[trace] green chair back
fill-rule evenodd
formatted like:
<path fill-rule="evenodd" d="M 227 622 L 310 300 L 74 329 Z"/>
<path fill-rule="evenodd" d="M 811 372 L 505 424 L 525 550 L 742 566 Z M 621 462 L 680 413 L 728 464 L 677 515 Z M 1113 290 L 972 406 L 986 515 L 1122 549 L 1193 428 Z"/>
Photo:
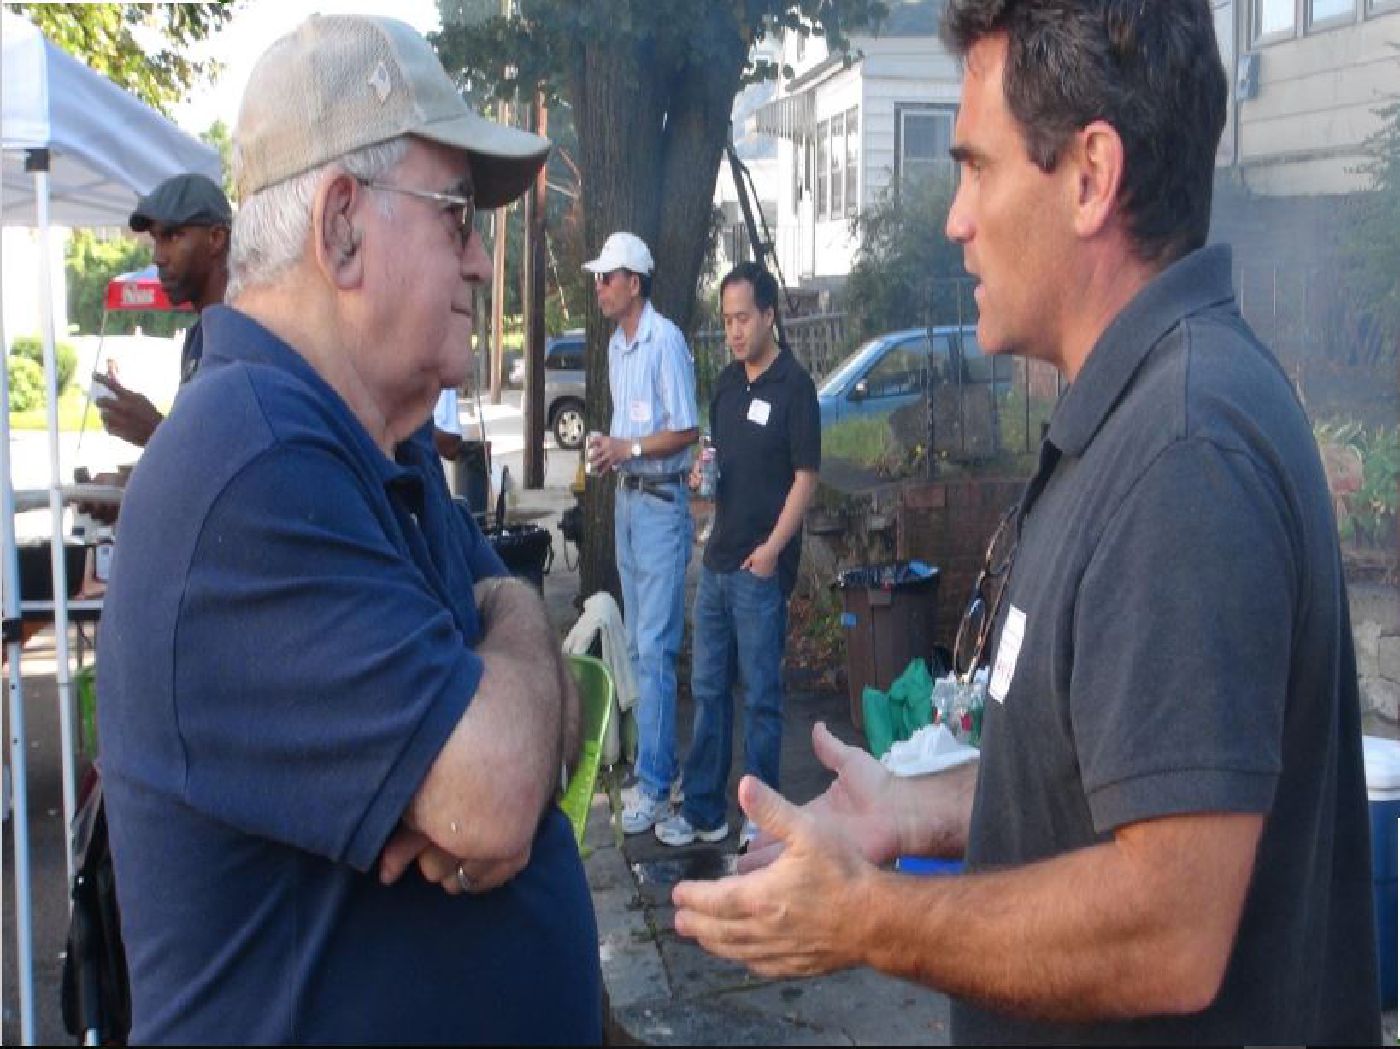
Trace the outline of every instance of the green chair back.
<path fill-rule="evenodd" d="M 576 841 L 581 845 L 600 767 L 602 747 L 614 704 L 614 686 L 609 670 L 601 660 L 588 655 L 568 655 L 567 659 L 577 685 L 580 702 L 580 757 L 567 788 L 558 803 L 573 827 Z"/>

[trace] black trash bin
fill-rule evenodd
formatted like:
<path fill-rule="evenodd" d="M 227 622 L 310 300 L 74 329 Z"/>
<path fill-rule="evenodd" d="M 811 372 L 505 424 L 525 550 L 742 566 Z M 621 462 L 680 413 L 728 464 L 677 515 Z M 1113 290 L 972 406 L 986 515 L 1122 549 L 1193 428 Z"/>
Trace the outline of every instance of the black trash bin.
<path fill-rule="evenodd" d="M 452 464 L 454 488 L 457 497 L 466 501 L 472 514 L 482 521 L 488 509 L 489 489 L 489 443 L 477 440 L 463 441 L 460 452 Z"/>
<path fill-rule="evenodd" d="M 851 717 L 856 729 L 863 731 L 862 694 L 866 686 L 886 691 L 914 658 L 929 659 L 934 651 L 935 612 L 940 569 L 913 560 L 860 567 L 843 572 L 833 585 L 841 592 L 843 603 L 842 625 L 846 652 L 846 667 Z"/>
<path fill-rule="evenodd" d="M 491 527 L 485 530 L 486 537 L 512 574 L 529 580 L 539 589 L 543 589 L 543 577 L 552 565 L 552 537 L 548 529 L 532 524 L 520 524 Z"/>

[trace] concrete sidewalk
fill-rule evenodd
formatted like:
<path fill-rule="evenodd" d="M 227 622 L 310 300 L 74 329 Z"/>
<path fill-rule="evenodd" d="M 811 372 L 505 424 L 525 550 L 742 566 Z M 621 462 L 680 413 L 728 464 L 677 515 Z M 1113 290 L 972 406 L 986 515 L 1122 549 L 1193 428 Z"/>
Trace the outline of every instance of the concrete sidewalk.
<path fill-rule="evenodd" d="M 820 978 L 771 980 L 756 977 L 740 966 L 713 957 L 674 933 L 670 890 L 681 879 L 717 877 L 734 871 L 738 833 L 718 844 L 668 849 L 649 832 L 617 842 L 603 794 L 596 796 L 586 834 L 586 869 L 598 918 L 602 966 L 617 1029 L 642 1043 L 661 1045 L 720 1044 L 947 1044 L 948 1001 L 943 995 L 863 969 Z M 843 740 L 856 742 L 845 695 L 790 690 L 786 698 L 782 760 L 784 794 L 803 802 L 823 791 L 831 778 L 814 757 L 810 744 L 812 726 L 821 719 Z M 577 572 L 567 567 L 557 527 L 557 515 L 574 501 L 555 454 L 551 456 L 545 490 L 519 492 L 515 512 L 554 532 L 554 566 L 545 579 L 545 598 L 560 636 L 576 621 Z M 688 692 L 688 630 L 681 662 L 682 692 L 677 719 L 682 756 L 687 747 L 693 715 Z M 735 717 L 735 769 L 731 778 L 731 800 L 742 761 L 742 717 Z M 687 577 L 692 596 L 701 552 L 696 546 Z M 732 799 L 729 825 L 736 828 L 743 822 Z"/>

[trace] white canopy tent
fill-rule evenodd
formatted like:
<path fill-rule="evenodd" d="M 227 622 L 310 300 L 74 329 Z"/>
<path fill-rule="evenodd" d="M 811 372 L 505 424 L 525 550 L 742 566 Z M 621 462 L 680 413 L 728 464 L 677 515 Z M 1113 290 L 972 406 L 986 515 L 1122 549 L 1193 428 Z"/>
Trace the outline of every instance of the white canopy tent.
<path fill-rule="evenodd" d="M 6 11 L 0 24 L 0 145 L 3 149 L 3 183 L 0 187 L 0 217 L 5 225 L 37 228 L 44 274 L 50 272 L 49 226 L 124 226 L 137 200 L 166 178 L 193 171 L 220 180 L 220 160 L 216 151 L 179 130 L 174 124 L 45 39 L 32 24 Z M 34 1044 L 35 1024 L 24 713 L 20 659 L 20 602 L 14 522 L 15 494 L 11 480 L 8 373 L 0 369 L 0 389 L 8 409 L 0 418 L 0 523 L 3 528 L 4 640 L 9 656 L 10 771 L 14 782 L 13 812 L 18 969 L 23 1043 Z M 62 527 L 64 501 L 82 493 L 82 486 L 62 485 L 54 344 L 53 305 L 46 279 L 41 286 L 51 485 L 47 497 L 52 521 L 53 608 L 59 712 L 62 738 L 64 819 L 68 834 L 67 860 L 70 884 L 73 872 L 72 825 L 76 802 L 74 724 Z M 0 345 L 7 345 L 0 317 Z"/>

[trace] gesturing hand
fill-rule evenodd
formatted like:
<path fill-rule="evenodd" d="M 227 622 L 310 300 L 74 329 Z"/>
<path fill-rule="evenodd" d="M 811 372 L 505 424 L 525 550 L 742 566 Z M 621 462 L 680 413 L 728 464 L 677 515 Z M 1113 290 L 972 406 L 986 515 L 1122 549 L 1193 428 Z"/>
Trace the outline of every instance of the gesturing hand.
<path fill-rule="evenodd" d="M 742 963 L 765 977 L 819 975 L 861 962 L 854 912 L 864 895 L 859 883 L 877 873 L 859 854 L 849 838 L 822 825 L 812 812 L 797 808 L 755 778 L 746 775 L 739 786 L 739 801 L 746 814 L 783 846 L 782 855 L 764 869 L 711 882 L 682 881 L 673 891 L 676 933 L 693 938 L 709 952 Z"/>
<path fill-rule="evenodd" d="M 899 852 L 898 809 L 895 796 L 898 780 L 864 749 L 843 744 L 820 722 L 813 727 L 813 749 L 821 764 L 837 776 L 825 793 L 803 806 L 803 811 L 818 823 L 847 840 L 864 859 L 876 865 L 891 861 Z M 772 862 L 782 852 L 783 842 L 764 830 L 740 859 L 739 870 L 745 872 L 758 869 Z"/>

